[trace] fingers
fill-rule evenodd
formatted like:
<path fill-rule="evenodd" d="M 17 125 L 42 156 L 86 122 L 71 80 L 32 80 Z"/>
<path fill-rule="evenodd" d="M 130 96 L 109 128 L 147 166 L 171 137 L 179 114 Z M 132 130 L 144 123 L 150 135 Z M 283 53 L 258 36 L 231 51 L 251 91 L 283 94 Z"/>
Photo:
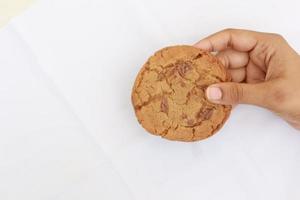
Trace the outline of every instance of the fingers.
<path fill-rule="evenodd" d="M 251 104 L 259 106 L 266 107 L 265 98 L 266 92 L 268 87 L 265 83 L 253 84 L 236 83 L 228 82 L 229 83 L 224 83 L 216 84 L 209 86 L 206 91 L 206 95 L 209 100 L 215 103 L 229 105 L 234 105 L 242 103 L 243 104 Z"/>
<path fill-rule="evenodd" d="M 218 59 L 221 61 L 228 70 L 231 75 L 232 81 L 235 82 L 241 82 L 245 80 L 246 76 L 246 70 L 245 66 L 248 64 L 249 58 L 248 54 L 244 52 L 239 52 L 232 49 L 229 49 L 222 51 L 217 54 Z"/>
<path fill-rule="evenodd" d="M 232 81 L 235 82 L 241 82 L 245 81 L 246 77 L 246 68 L 244 67 L 240 68 L 234 69 L 229 69 L 229 72 L 231 76 Z"/>
<path fill-rule="evenodd" d="M 232 49 L 228 49 L 223 51 L 222 51 L 217 54 L 218 59 L 221 61 L 226 68 L 231 68 L 229 69 L 236 68 L 240 68 L 245 66 L 248 64 L 249 58 L 248 54 L 249 53 L 236 51 Z"/>
<path fill-rule="evenodd" d="M 248 83 L 256 83 L 263 82 L 265 79 L 266 73 L 258 66 L 253 63 L 254 62 L 250 60 L 246 68 L 246 72 L 247 76 L 246 81 Z"/>
<path fill-rule="evenodd" d="M 208 51 L 221 51 L 226 49 L 230 47 L 231 48 L 240 51 L 246 52 L 252 50 L 255 46 L 257 42 L 257 37 L 258 33 L 253 31 L 244 30 L 236 29 L 226 29 L 224 30 L 216 33 L 196 43 L 194 46 Z"/>

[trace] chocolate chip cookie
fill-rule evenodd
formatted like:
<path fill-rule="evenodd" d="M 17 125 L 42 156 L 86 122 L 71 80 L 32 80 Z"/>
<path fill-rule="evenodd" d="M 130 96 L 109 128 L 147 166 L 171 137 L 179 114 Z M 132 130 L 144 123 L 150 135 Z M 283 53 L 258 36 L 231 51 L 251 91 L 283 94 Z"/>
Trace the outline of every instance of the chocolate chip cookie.
<path fill-rule="evenodd" d="M 149 132 L 167 139 L 181 141 L 197 141 L 209 137 L 218 131 L 227 119 L 231 110 L 231 106 L 219 105 L 209 102 L 206 98 L 205 91 L 208 86 L 214 83 L 230 81 L 230 77 L 221 63 L 212 54 L 191 46 L 184 45 L 180 46 L 173 46 L 164 48 L 158 51 L 148 59 L 138 74 L 132 90 L 132 103 L 137 117 L 140 124 Z"/>

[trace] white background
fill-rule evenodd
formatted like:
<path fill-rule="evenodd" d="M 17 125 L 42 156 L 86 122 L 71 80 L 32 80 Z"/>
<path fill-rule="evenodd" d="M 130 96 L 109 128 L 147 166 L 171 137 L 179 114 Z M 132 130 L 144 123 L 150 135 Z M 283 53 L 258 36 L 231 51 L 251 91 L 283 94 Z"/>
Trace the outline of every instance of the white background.
<path fill-rule="evenodd" d="M 232 112 L 231 117 L 220 132 L 207 140 L 193 143 L 171 142 L 148 134 L 140 126 L 135 118 L 130 99 L 131 88 L 136 75 L 144 61 L 156 50 L 168 45 L 181 44 L 192 44 L 209 34 L 227 27 L 251 29 L 282 34 L 299 53 L 300 49 L 300 27 L 298 23 L 300 3 L 296 1 L 244 1 L 236 0 L 218 1 L 186 0 L 182 1 L 144 0 L 109 1 L 95 0 L 40 0 L 24 13 L 0 31 L 0 200 L 39 200 L 43 199 L 80 200 L 110 200 L 114 199 L 159 200 L 203 199 L 212 200 L 226 199 L 231 200 L 258 200 L 262 199 L 283 200 L 300 199 L 300 134 L 270 112 L 253 106 L 239 106 Z"/>

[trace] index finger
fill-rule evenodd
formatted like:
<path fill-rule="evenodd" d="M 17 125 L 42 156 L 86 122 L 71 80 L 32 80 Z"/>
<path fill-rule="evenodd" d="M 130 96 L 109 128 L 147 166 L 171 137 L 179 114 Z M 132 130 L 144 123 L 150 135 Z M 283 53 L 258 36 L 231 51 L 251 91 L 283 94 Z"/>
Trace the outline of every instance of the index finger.
<path fill-rule="evenodd" d="M 220 51 L 224 50 L 228 48 L 231 48 L 235 50 L 245 52 L 250 51 L 256 46 L 257 42 L 258 34 L 260 33 L 256 32 L 247 30 L 235 29 L 226 29 L 221 31 L 207 37 L 201 40 L 194 45 L 195 47 L 203 49 L 211 52 L 212 51 Z"/>

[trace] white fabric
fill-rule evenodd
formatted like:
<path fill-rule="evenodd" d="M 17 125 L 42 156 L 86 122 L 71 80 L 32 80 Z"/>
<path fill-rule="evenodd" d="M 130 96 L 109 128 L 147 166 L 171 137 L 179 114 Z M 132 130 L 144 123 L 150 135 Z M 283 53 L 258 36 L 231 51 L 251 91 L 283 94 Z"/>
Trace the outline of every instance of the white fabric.
<path fill-rule="evenodd" d="M 299 1 L 241 1 L 235 0 L 221 1 L 177 0 L 169 1 L 157 0 L 147 1 L 129 0 L 125 1 L 73 0 L 41 0 L 0 32 L 0 199 L 28 199 L 32 200 L 49 199 L 77 200 L 82 199 L 124 199 L 163 200 L 202 199 L 219 200 L 274 199 L 300 199 L 300 134 L 270 112 L 253 106 L 239 106 L 233 111 L 229 120 L 220 132 L 207 140 L 191 143 L 171 142 L 148 134 L 140 126 L 135 118 L 130 99 L 131 88 L 136 75 L 144 61 L 156 50 L 167 45 L 180 44 L 192 44 L 202 37 L 226 27 L 244 28 L 279 33 L 285 36 L 290 43 L 296 50 L 300 50 L 299 27 L 296 23 L 300 16 L 299 10 Z"/>

